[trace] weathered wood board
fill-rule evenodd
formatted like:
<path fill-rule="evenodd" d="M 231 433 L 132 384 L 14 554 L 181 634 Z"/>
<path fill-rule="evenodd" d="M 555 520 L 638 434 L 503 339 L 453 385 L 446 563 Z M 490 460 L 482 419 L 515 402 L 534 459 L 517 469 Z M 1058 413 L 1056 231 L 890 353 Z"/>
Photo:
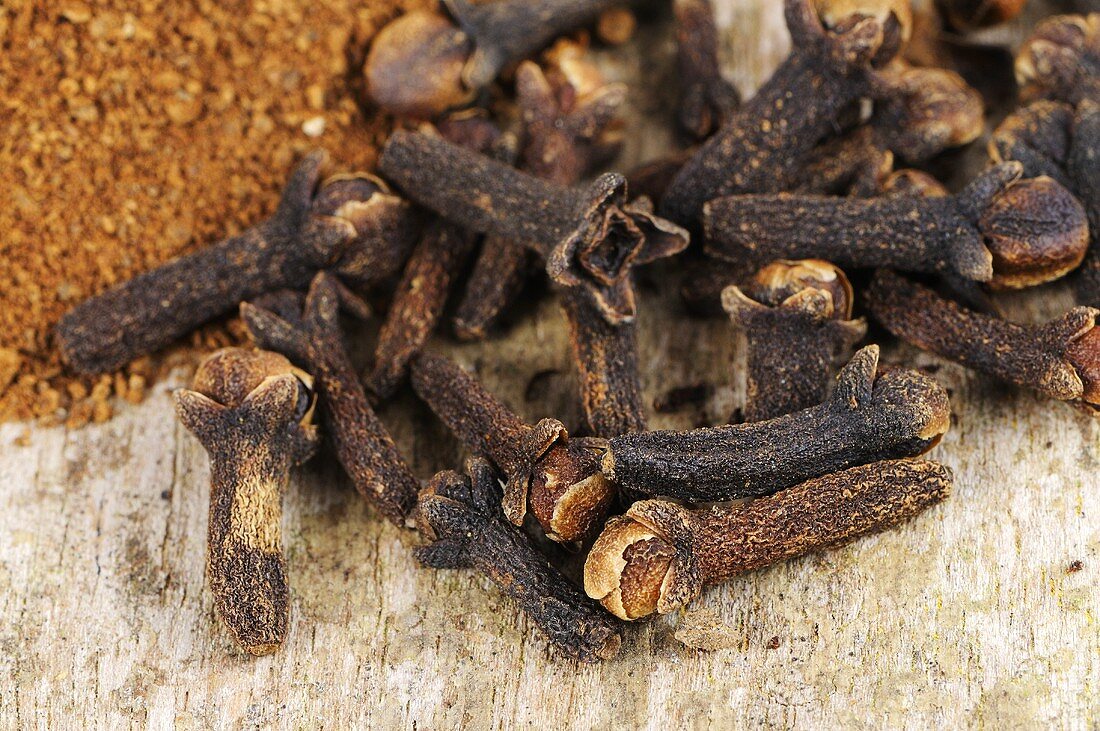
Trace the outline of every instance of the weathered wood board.
<path fill-rule="evenodd" d="M 205 453 L 173 418 L 170 394 L 183 375 L 157 385 L 148 399 L 100 427 L 33 430 L 27 447 L 13 446 L 24 426 L 0 425 L 0 727 L 5 728 L 700 728 L 704 727 L 1095 728 L 1100 721 L 1100 490 L 1100 426 L 1066 407 L 989 381 L 907 347 L 887 347 L 884 360 L 931 367 L 952 393 L 956 423 L 934 456 L 954 468 L 958 485 L 951 500 L 899 529 L 829 553 L 787 563 L 706 592 L 693 606 L 713 610 L 727 627 L 733 646 L 709 653 L 688 649 L 672 637 L 683 617 L 669 617 L 628 628 L 620 658 L 599 666 L 579 666 L 555 657 L 509 601 L 476 575 L 416 569 L 410 554 L 416 538 L 383 523 L 353 493 L 330 461 L 313 464 L 293 479 L 283 520 L 293 594 L 292 627 L 287 644 L 274 656 L 255 659 L 238 652 L 215 616 L 203 577 L 209 470 Z M 727 322 L 687 319 L 676 297 L 675 266 L 642 274 L 641 342 L 647 403 L 673 387 L 707 381 L 716 388 L 704 407 L 652 417 L 655 428 L 723 422 L 742 399 L 741 347 Z M 574 425 L 579 417 L 566 333 L 555 301 L 544 295 L 515 316 L 508 330 L 484 345 L 457 346 L 443 337 L 434 345 L 451 353 L 530 418 L 553 414 Z M 655 157 L 670 144 L 671 33 L 646 27 L 626 49 L 601 52 L 610 75 L 633 82 L 625 165 Z M 778 2 L 717 0 L 731 77 L 746 91 L 755 88 L 784 54 L 788 43 Z M 424 408 L 406 393 L 381 414 L 421 477 L 460 464 L 461 450 Z M 1057 287 L 1008 300 L 1012 315 L 1037 320 L 1069 305 L 1069 294 Z M 359 362 L 366 362 L 376 323 L 356 336 Z"/>

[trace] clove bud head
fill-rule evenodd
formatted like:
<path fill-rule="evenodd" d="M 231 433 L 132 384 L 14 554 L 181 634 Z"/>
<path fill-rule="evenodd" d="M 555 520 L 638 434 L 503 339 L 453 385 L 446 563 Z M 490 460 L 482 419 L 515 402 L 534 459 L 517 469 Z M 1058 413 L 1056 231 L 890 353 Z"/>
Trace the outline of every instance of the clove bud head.
<path fill-rule="evenodd" d="M 1085 98 L 1095 98 L 1100 91 L 1100 12 L 1087 15 L 1063 15 L 1050 18 L 1040 24 L 1018 53 L 1015 65 L 1015 72 L 1023 102 L 1045 99 L 1075 103 Z"/>
<path fill-rule="evenodd" d="M 374 39 L 363 68 L 369 95 L 376 104 L 391 114 L 427 120 L 452 108 L 468 104 L 475 93 L 463 79 L 464 68 L 473 52 L 473 44 L 468 36 L 443 14 L 430 11 L 413 11 L 398 18 L 381 29 Z"/>
<path fill-rule="evenodd" d="M 792 301 L 792 298 L 804 297 L 807 291 L 824 294 L 826 299 L 825 317 L 841 320 L 851 320 L 853 301 L 853 288 L 843 271 L 832 263 L 817 259 L 808 259 L 799 261 L 779 260 L 761 268 L 743 289 L 744 293 L 757 302 L 774 308 Z"/>
<path fill-rule="evenodd" d="M 913 19 L 910 0 L 814 0 L 814 4 L 824 26 L 831 30 L 839 27 L 851 18 L 864 19 L 873 19 L 885 28 L 896 27 L 902 45 L 907 43 L 912 33 Z"/>
<path fill-rule="evenodd" d="M 1011 183 L 991 199 L 980 215 L 978 226 L 986 246 L 992 255 L 993 277 L 988 284 L 996 289 L 1017 289 L 1033 286 L 1056 279 L 1075 269 L 1082 261 L 1088 248 L 1089 234 L 1087 215 L 1081 203 L 1064 187 L 1051 178 L 1044 176 Z"/>
<path fill-rule="evenodd" d="M 984 130 L 984 105 L 980 94 L 955 72 L 943 69 L 904 66 L 898 70 L 884 73 L 889 91 L 888 97 L 875 112 L 876 128 L 885 139 L 888 148 L 909 163 L 923 162 L 950 148 L 966 145 L 978 138 Z"/>
<path fill-rule="evenodd" d="M 559 442 L 544 455 L 532 477 L 528 497 L 530 509 L 549 539 L 562 543 L 570 543 L 582 540 L 595 534 L 610 511 L 616 492 L 600 470 L 603 453 L 602 439 L 571 439 L 564 446 Z"/>
<path fill-rule="evenodd" d="M 227 348 L 215 352 L 206 358 L 197 369 L 192 385 L 192 390 L 227 408 L 238 408 L 248 399 L 255 396 L 270 380 L 291 376 L 295 379 L 297 394 L 294 410 L 294 424 L 305 430 L 311 430 L 315 404 L 314 383 L 312 375 L 294 366 L 282 355 L 271 351 L 236 348 Z"/>
<path fill-rule="evenodd" d="M 585 565 L 584 578 L 585 589 L 589 596 L 601 602 L 607 610 L 621 619 L 632 620 L 650 615 L 657 611 L 665 579 L 672 569 L 676 551 L 673 545 L 657 532 L 629 516 L 617 516 L 609 521 L 591 549 Z"/>
<path fill-rule="evenodd" d="M 1100 328 L 1094 324 L 1088 330 L 1071 342 L 1064 355 L 1081 379 L 1083 390 L 1080 397 L 1083 407 L 1092 412 L 1100 412 Z"/>
<path fill-rule="evenodd" d="M 883 67 L 891 61 L 908 41 L 912 30 L 912 12 L 908 0 L 813 0 L 812 4 L 822 25 L 832 38 L 836 52 L 848 57 L 849 62 L 863 57 L 875 67 Z"/>

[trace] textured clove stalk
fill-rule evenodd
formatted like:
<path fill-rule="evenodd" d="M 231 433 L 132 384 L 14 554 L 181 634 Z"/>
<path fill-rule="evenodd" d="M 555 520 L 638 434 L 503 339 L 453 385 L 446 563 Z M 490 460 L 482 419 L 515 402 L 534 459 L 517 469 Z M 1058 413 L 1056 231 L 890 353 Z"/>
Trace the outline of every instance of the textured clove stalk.
<path fill-rule="evenodd" d="M 865 320 L 852 320 L 852 287 L 842 271 L 830 263 L 817 260 L 779 261 L 761 269 L 744 289 L 732 285 L 723 292 L 723 304 L 733 323 L 744 331 L 748 342 L 747 397 L 744 414 L 746 422 L 763 421 L 818 405 L 824 401 L 833 375 L 833 362 L 867 333 Z"/>
<path fill-rule="evenodd" d="M 408 205 L 392 194 L 383 181 L 365 174 L 339 175 L 319 183 L 325 154 L 318 150 L 305 157 L 292 173 L 275 214 L 241 234 L 151 270 L 81 303 L 62 317 L 56 331 L 61 357 L 76 371 L 89 374 L 113 371 L 138 357 L 160 349 L 200 325 L 232 311 L 243 301 L 275 289 L 304 287 L 318 270 L 326 267 L 358 286 L 376 282 L 398 271 L 416 236 Z"/>
<path fill-rule="evenodd" d="M 205 359 L 195 374 L 193 390 L 181 389 L 175 393 L 177 415 L 182 423 L 196 436 L 210 455 L 211 477 L 207 562 L 209 579 L 218 613 L 239 645 L 252 655 L 272 654 L 283 642 L 288 628 L 290 599 L 281 534 L 282 499 L 292 467 L 312 457 L 318 440 L 313 418 L 312 378 L 276 353 L 231 348 L 216 352 Z"/>
<path fill-rule="evenodd" d="M 326 431 L 331 437 L 338 459 L 358 492 L 384 516 L 398 526 L 403 526 L 415 506 L 419 486 L 384 426 L 372 410 L 345 349 L 338 319 L 342 299 L 347 300 L 332 276 L 322 272 L 317 275 L 311 284 L 300 320 L 288 320 L 247 303 L 241 304 L 241 315 L 251 335 L 261 347 L 279 352 L 306 368 L 316 377 Z"/>
<path fill-rule="evenodd" d="M 707 203 L 705 217 L 707 253 L 736 262 L 745 260 L 770 261 L 779 258 L 823 258 L 846 268 L 891 267 L 908 271 L 941 273 L 990 284 L 997 288 L 1024 288 L 1059 278 L 1081 264 L 1088 245 L 1088 221 L 1083 207 L 1067 190 L 1049 177 L 1021 180 L 1022 165 L 1005 162 L 980 175 L 960 194 L 947 197 L 860 199 L 784 195 L 729 196 Z"/>
<path fill-rule="evenodd" d="M 448 14 L 432 10 L 413 11 L 402 16 L 386 26 L 375 36 L 364 67 L 368 91 L 375 103 L 391 113 L 406 116 L 428 118 L 472 101 L 479 91 L 493 81 L 504 67 L 527 56 L 550 43 L 553 39 L 594 20 L 606 9 L 621 4 L 623 0 L 543 0 L 535 5 L 525 0 L 496 0 L 490 3 L 471 0 L 442 0 Z"/>
<path fill-rule="evenodd" d="M 447 359 L 437 355 L 424 353 L 412 365 L 412 384 L 417 394 L 471 452 L 488 457 L 507 478 L 502 502 L 504 513 L 513 524 L 521 525 L 529 508 L 552 541 L 567 542 L 582 540 L 597 531 L 609 511 L 615 492 L 599 470 L 602 442 L 592 439 L 570 439 L 564 425 L 556 419 L 543 419 L 533 426 L 525 424 L 518 416 L 486 390 L 477 380 Z"/>
<path fill-rule="evenodd" d="M 583 285 L 589 288 L 605 317 L 618 323 L 635 317 L 635 303 L 629 279 L 630 267 L 672 255 L 687 247 L 688 237 L 686 231 L 652 214 L 646 205 L 627 203 L 626 179 L 615 173 L 604 174 L 586 188 L 571 188 L 550 183 L 430 136 L 397 131 L 388 139 L 381 156 L 380 169 L 414 200 L 467 230 L 509 237 L 530 247 L 546 260 L 549 277 L 564 287 Z"/>
<path fill-rule="evenodd" d="M 723 125 L 740 104 L 740 95 L 736 88 L 722 76 L 719 61 L 719 39 L 713 10 L 710 0 L 673 0 L 673 9 L 677 24 L 677 66 L 680 89 L 680 101 L 677 119 L 682 129 L 696 139 L 704 139 Z"/>
<path fill-rule="evenodd" d="M 367 388 L 377 399 L 384 400 L 390 398 L 406 377 L 409 361 L 423 346 L 441 318 L 453 283 L 460 275 L 473 252 L 477 237 L 452 224 L 442 221 L 436 221 L 427 227 L 425 233 L 409 258 L 379 335 L 373 368 L 367 378 Z M 510 154 L 511 141 L 479 110 L 463 113 L 457 113 L 439 122 L 437 129 L 443 137 L 465 147 L 487 153 Z"/>
<path fill-rule="evenodd" d="M 518 167 L 532 175 L 562 185 L 575 185 L 597 166 L 612 158 L 621 146 L 622 130 L 617 114 L 625 98 L 625 86 L 608 83 L 585 55 L 584 47 L 572 42 L 558 42 L 547 54 L 543 69 L 531 62 L 521 63 L 516 72 L 516 90 L 523 121 L 523 139 Z M 482 338 L 519 294 L 532 266 L 532 254 L 522 245 L 505 236 L 489 235 L 485 240 L 454 319 L 455 329 L 460 338 L 470 340 Z"/>
<path fill-rule="evenodd" d="M 839 22 L 834 30 L 824 28 L 811 0 L 785 0 L 785 13 L 792 40 L 791 54 L 764 86 L 730 118 L 679 170 L 661 201 L 661 214 L 683 225 L 694 226 L 699 220 L 705 203 L 714 198 L 739 193 L 774 191 L 786 180 L 818 142 L 832 131 L 835 118 L 852 102 L 871 93 L 878 82 L 873 66 L 890 61 L 901 43 L 900 27 L 894 14 L 888 12 L 885 23 L 863 15 L 850 16 Z"/>
<path fill-rule="evenodd" d="M 831 398 L 816 406 L 768 421 L 682 431 L 660 431 L 624 435 L 611 439 L 601 467 L 607 478 L 619 486 L 651 496 L 659 496 L 695 502 L 712 502 L 770 494 L 814 477 L 874 461 L 916 456 L 934 447 L 949 427 L 950 411 L 947 393 L 930 377 L 909 369 L 878 370 L 878 346 L 871 345 L 859 350 L 840 373 Z"/>
<path fill-rule="evenodd" d="M 724 582 L 738 575 L 808 553 L 848 543 L 854 539 L 899 525 L 945 499 L 951 492 L 952 474 L 948 468 L 930 461 L 883 461 L 829 474 L 744 505 L 723 505 L 693 510 L 665 500 L 650 500 L 634 503 L 624 516 L 612 519 L 596 541 L 585 563 L 585 591 L 620 619 L 633 620 L 658 612 L 664 614 L 677 610 L 693 600 L 705 586 Z"/>
<path fill-rule="evenodd" d="M 1061 317 L 1041 325 L 1022 325 L 968 310 L 893 272 L 878 271 L 865 295 L 868 308 L 873 317 L 896 336 L 920 348 L 1007 382 L 1036 390 L 1048 397 L 1068 402 L 1095 416 L 1100 414 L 1100 331 L 1095 325 L 1100 310 L 1077 306 Z"/>
<path fill-rule="evenodd" d="M 420 565 L 438 569 L 471 568 L 487 577 L 518 604 L 560 653 L 573 659 L 589 663 L 612 658 L 617 654 L 621 641 L 616 621 L 555 569 L 520 530 L 506 521 L 500 509 L 500 491 L 498 478 L 487 461 L 474 458 L 467 463 L 468 478 L 453 472 L 438 473 L 421 493 L 417 519 L 420 533 L 432 543 L 416 549 L 415 555 Z"/>

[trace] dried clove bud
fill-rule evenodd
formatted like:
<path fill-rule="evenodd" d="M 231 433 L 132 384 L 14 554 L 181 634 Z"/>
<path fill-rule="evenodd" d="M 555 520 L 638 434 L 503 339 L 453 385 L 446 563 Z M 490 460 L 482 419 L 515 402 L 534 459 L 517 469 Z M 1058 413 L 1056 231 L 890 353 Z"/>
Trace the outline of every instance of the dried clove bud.
<path fill-rule="evenodd" d="M 620 487 L 651 495 L 697 502 L 712 502 L 770 494 L 814 477 L 872 461 L 916 456 L 934 447 L 949 427 L 950 409 L 946 392 L 930 377 L 909 369 L 878 370 L 878 346 L 871 345 L 860 350 L 840 372 L 832 396 L 817 406 L 767 421 L 683 431 L 660 431 L 619 436 L 611 439 L 601 467 L 606 477 Z"/>
<path fill-rule="evenodd" d="M 500 510 L 500 484 L 491 466 L 483 459 L 472 459 L 467 464 L 468 478 L 453 472 L 438 473 L 420 495 L 417 521 L 421 534 L 432 543 L 416 549 L 416 558 L 421 565 L 438 569 L 472 568 L 487 577 L 516 602 L 563 655 L 584 662 L 596 662 L 612 658 L 617 654 L 621 640 L 616 622 L 555 569 L 520 530 L 506 522 Z"/>
<path fill-rule="evenodd" d="M 859 15 L 844 18 L 831 30 L 824 28 L 811 0 L 785 0 L 785 13 L 792 40 L 792 53 L 759 92 L 728 119 L 720 131 L 708 140 L 677 173 L 661 201 L 661 213 L 682 225 L 693 225 L 699 220 L 704 204 L 711 199 L 736 193 L 775 191 L 817 143 L 832 131 L 835 118 L 853 101 L 869 94 L 878 82 L 873 66 L 887 63 L 901 43 L 901 31 L 895 15 L 889 12 L 885 25 L 875 18 Z"/>
<path fill-rule="evenodd" d="M 564 287 L 583 285 L 589 287 L 600 310 L 611 323 L 633 319 L 636 307 L 628 276 L 631 266 L 672 255 L 688 246 L 686 231 L 652 214 L 645 205 L 627 203 L 625 178 L 615 173 L 604 174 L 584 190 L 551 184 L 446 142 L 423 135 L 397 131 L 389 138 L 383 150 L 380 168 L 413 199 L 468 230 L 509 237 L 532 248 L 546 260 L 549 277 Z"/>
<path fill-rule="evenodd" d="M 281 354 L 232 348 L 220 350 L 206 358 L 197 370 L 191 390 L 181 389 L 175 393 L 177 416 L 207 449 L 211 464 L 210 509 L 208 527 L 208 573 L 217 611 L 239 645 L 254 656 L 272 653 L 281 645 L 288 629 L 290 600 L 281 535 L 282 497 L 288 483 L 290 468 L 311 458 L 317 445 L 316 428 L 312 425 L 313 407 L 312 376 L 292 366 Z"/>
<path fill-rule="evenodd" d="M 428 118 L 472 101 L 478 91 L 492 82 L 506 65 L 523 58 L 547 44 L 553 39 L 597 18 L 602 11 L 619 4 L 623 0 L 545 0 L 534 7 L 526 0 L 497 0 L 491 3 L 472 0 L 442 0 L 449 17 L 435 11 L 416 11 L 405 14 L 386 26 L 375 36 L 364 66 L 368 92 L 376 104 L 393 114 L 422 118 Z"/>
<path fill-rule="evenodd" d="M 1026 0 L 936 0 L 936 7 L 951 28 L 964 33 L 1007 22 L 1019 15 L 1026 3 Z"/>
<path fill-rule="evenodd" d="M 358 492 L 395 525 L 402 526 L 414 507 L 420 486 L 398 451 L 392 439 L 370 406 L 345 349 L 338 319 L 341 302 L 350 302 L 350 294 L 341 290 L 333 276 L 323 272 L 316 275 L 310 287 L 300 320 L 288 320 L 247 303 L 241 304 L 241 315 L 251 335 L 261 347 L 280 352 L 315 374 L 322 403 L 322 413 L 326 430 L 333 442 L 338 459 Z"/>
<path fill-rule="evenodd" d="M 555 419 L 542 419 L 534 426 L 527 425 L 518 416 L 454 363 L 438 355 L 423 353 L 412 364 L 412 384 L 417 394 L 471 452 L 488 457 L 507 477 L 502 509 L 510 522 L 521 525 L 529 507 L 548 537 L 561 543 L 582 540 L 597 531 L 609 511 L 615 492 L 599 470 L 602 442 L 591 439 L 570 439 L 564 425 Z"/>
<path fill-rule="evenodd" d="M 524 138 L 519 164 L 520 169 L 540 178 L 563 185 L 575 185 L 592 170 L 616 154 L 621 144 L 622 126 L 617 113 L 626 96 L 623 84 L 609 84 L 586 57 L 584 47 L 574 42 L 559 42 L 546 54 L 545 71 L 532 62 L 521 63 L 516 72 L 516 89 L 524 125 Z M 481 253 L 468 281 L 465 295 L 455 316 L 455 332 L 463 339 L 481 339 L 518 295 L 531 267 L 531 253 L 507 236 L 490 235 L 484 240 Z"/>
<path fill-rule="evenodd" d="M 677 64 L 680 87 L 680 103 L 677 117 L 681 128 L 696 139 L 704 139 L 723 125 L 740 104 L 740 95 L 736 88 L 722 76 L 719 61 L 719 39 L 713 10 L 710 0 L 674 0 L 673 7 L 677 24 Z"/>
<path fill-rule="evenodd" d="M 995 288 L 1024 288 L 1056 279 L 1080 265 L 1088 245 L 1088 222 L 1081 204 L 1055 180 L 1043 177 L 1021 181 L 1022 165 L 1008 162 L 986 171 L 958 195 L 946 197 L 857 199 L 783 195 L 732 196 L 712 201 L 705 206 L 706 250 L 711 255 L 736 261 L 769 261 L 777 258 L 820 257 L 846 268 L 893 267 L 909 271 L 942 273 L 991 284 Z"/>
<path fill-rule="evenodd" d="M 814 0 L 814 6 L 825 27 L 831 30 L 842 28 L 862 18 L 872 18 L 885 28 L 896 26 L 900 44 L 907 44 L 912 32 L 913 14 L 910 0 Z"/>
<path fill-rule="evenodd" d="M 836 358 L 866 334 L 864 319 L 852 320 L 852 288 L 846 276 L 838 267 L 820 260 L 777 261 L 761 269 L 744 289 L 732 285 L 723 291 L 723 304 L 735 325 L 744 330 L 748 343 L 747 400 L 744 419 L 751 422 L 766 420 L 818 405 L 825 400 Z"/>
<path fill-rule="evenodd" d="M 893 272 L 880 269 L 865 294 L 868 308 L 875 319 L 894 335 L 923 349 L 1004 381 L 1036 390 L 1051 398 L 1069 402 L 1094 416 L 1100 413 L 1100 330 L 1095 326 L 1100 310 L 1084 307 L 1074 308 L 1061 317 L 1041 325 L 1022 325 L 968 310 Z"/>
<path fill-rule="evenodd" d="M 1100 163 L 1100 103 L 1085 99 L 1075 109 L 1063 103 L 1039 101 L 1010 115 L 994 133 L 990 143 L 990 155 L 995 160 L 1015 160 L 1023 164 L 1027 175 L 1048 175 L 1071 190 L 1086 208 L 1093 241 L 1075 281 L 1078 303 L 1100 307 Z"/>
<path fill-rule="evenodd" d="M 274 289 L 304 287 L 319 269 L 327 268 L 357 284 L 372 283 L 397 271 L 416 237 L 409 206 L 391 193 L 383 181 L 365 174 L 339 175 L 318 184 L 325 154 L 317 150 L 306 157 L 293 172 L 274 215 L 239 235 L 151 270 L 81 303 L 62 318 L 56 332 L 63 360 L 80 373 L 111 372 L 136 358 L 163 347 L 202 324 L 234 310 L 240 302 Z"/>
<path fill-rule="evenodd" d="M 595 543 L 585 563 L 585 592 L 622 620 L 634 620 L 658 612 L 663 614 L 678 610 L 696 597 L 705 585 L 721 583 L 743 573 L 815 551 L 848 543 L 856 538 L 896 526 L 948 497 L 953 483 L 950 469 L 930 461 L 883 461 L 825 475 L 745 505 L 724 505 L 692 510 L 667 500 L 650 500 L 634 503 L 624 516 L 611 519 Z"/>
<path fill-rule="evenodd" d="M 1051 17 L 1039 24 L 1032 35 L 1024 44 L 1016 58 L 1015 69 L 1021 97 L 1024 101 L 1046 99 L 1074 104 L 1086 99 L 1100 102 L 1100 12 L 1087 15 L 1066 15 Z"/>
<path fill-rule="evenodd" d="M 410 256 L 379 335 L 373 368 L 367 379 L 367 388 L 377 399 L 384 400 L 390 398 L 405 378 L 410 360 L 423 346 L 441 318 L 453 282 L 463 270 L 474 249 L 477 237 L 450 223 L 437 220 L 431 224 Z M 463 146 L 485 152 L 508 147 L 510 142 L 480 109 L 452 115 L 439 123 L 437 128 L 443 137 Z"/>

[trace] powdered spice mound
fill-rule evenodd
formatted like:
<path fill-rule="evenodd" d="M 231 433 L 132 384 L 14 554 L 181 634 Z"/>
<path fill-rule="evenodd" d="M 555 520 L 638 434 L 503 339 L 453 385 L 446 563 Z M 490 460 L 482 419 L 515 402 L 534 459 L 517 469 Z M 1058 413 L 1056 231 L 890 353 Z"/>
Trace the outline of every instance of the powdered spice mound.
<path fill-rule="evenodd" d="M 392 122 L 379 114 L 364 118 L 356 106 L 353 92 L 363 51 L 376 30 L 404 10 L 427 6 L 430 0 L 271 0 L 171 3 L 127 0 L 61 1 L 6 0 L 0 7 L 0 190 L 6 191 L 0 217 L 0 419 L 31 419 L 74 426 L 110 418 L 112 396 L 138 401 L 161 365 L 147 358 L 128 366 L 124 373 L 82 380 L 64 373 L 50 334 L 59 317 L 77 302 L 167 260 L 234 234 L 272 211 L 289 168 L 304 151 L 321 145 L 330 151 L 335 169 L 370 169 Z M 201 330 L 189 343 L 203 350 L 239 341 L 243 331 L 232 325 Z"/>

